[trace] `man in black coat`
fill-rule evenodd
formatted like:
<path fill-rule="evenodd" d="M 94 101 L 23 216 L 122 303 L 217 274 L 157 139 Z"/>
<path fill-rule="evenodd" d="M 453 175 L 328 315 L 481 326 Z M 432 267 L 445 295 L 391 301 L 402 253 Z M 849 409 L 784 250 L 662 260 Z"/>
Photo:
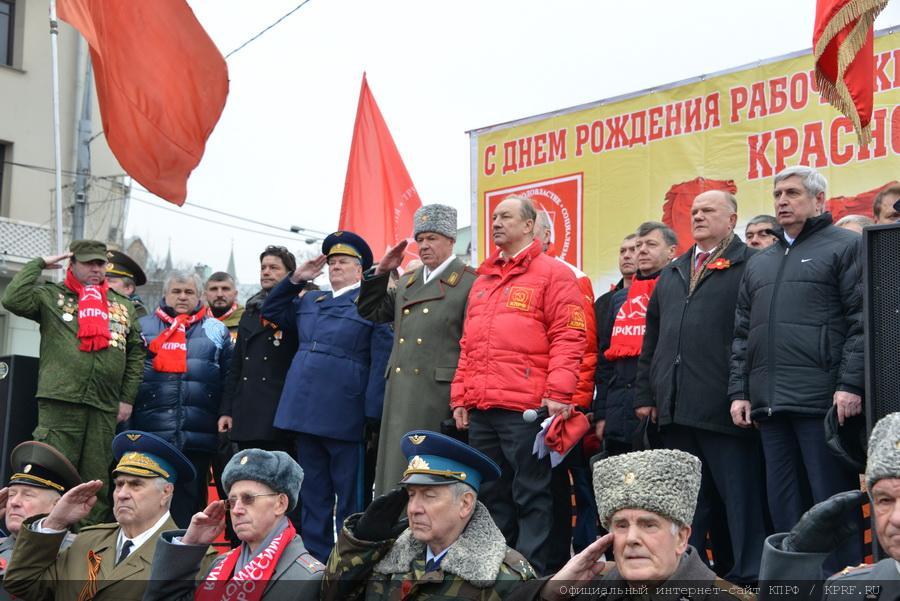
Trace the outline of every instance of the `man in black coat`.
<path fill-rule="evenodd" d="M 860 235 L 833 226 L 830 213 L 823 213 L 827 181 L 809 166 L 783 169 L 774 179 L 775 211 L 781 227 L 774 231 L 779 241 L 749 261 L 739 289 L 732 351 L 729 393 L 733 423 L 746 429 L 757 421 L 765 454 L 768 503 L 776 532 L 789 532 L 812 502 L 820 502 L 839 492 L 859 488 L 858 476 L 827 450 L 822 419 L 833 404 L 840 421 L 861 413 L 864 384 L 863 330 L 859 256 Z M 861 539 L 852 539 L 825 566 L 834 570 L 861 563 Z M 860 522 L 858 510 L 846 519 Z"/>
<path fill-rule="evenodd" d="M 700 458 L 703 465 L 699 498 L 692 526 L 691 544 L 703 551 L 707 532 L 714 526 L 712 516 L 715 508 L 726 515 L 733 564 L 725 579 L 742 585 L 757 582 L 760 556 L 766 533 L 763 509 L 763 460 L 756 431 L 737 427 L 730 418 L 728 391 L 729 365 L 737 290 L 749 258 L 755 253 L 733 233 L 737 217 L 737 201 L 729 192 L 714 190 L 697 195 L 692 206 L 692 235 L 696 244 L 663 270 L 648 307 L 645 333 L 637 371 L 635 406 L 655 409 L 665 447 L 688 452 Z M 726 541 L 716 541 L 716 529 L 712 531 L 715 547 Z"/>
<path fill-rule="evenodd" d="M 284 432 L 273 427 L 273 422 L 286 375 L 298 347 L 297 335 L 294 329 L 284 330 L 261 318 L 260 310 L 266 298 L 275 285 L 296 269 L 295 256 L 283 247 L 269 246 L 260 254 L 260 291 L 249 299 L 239 323 L 232 364 L 226 381 L 220 408 L 218 426 L 220 432 L 230 432 L 230 437 L 241 449 L 258 448 L 270 451 L 281 450 L 293 455 L 293 445 Z"/>

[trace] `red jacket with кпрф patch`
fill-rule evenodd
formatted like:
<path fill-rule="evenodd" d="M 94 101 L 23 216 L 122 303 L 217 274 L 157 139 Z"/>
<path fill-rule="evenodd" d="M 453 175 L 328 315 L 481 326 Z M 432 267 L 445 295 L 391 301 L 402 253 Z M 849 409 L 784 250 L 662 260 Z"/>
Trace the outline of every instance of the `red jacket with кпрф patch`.
<path fill-rule="evenodd" d="M 535 241 L 506 264 L 496 251 L 477 270 L 478 276 L 469 293 L 458 367 L 451 388 L 451 407 L 483 410 L 494 408 L 522 411 L 539 407 L 543 398 L 571 404 L 586 344 L 586 315 L 575 276 L 568 266 L 542 253 L 540 241 Z"/>

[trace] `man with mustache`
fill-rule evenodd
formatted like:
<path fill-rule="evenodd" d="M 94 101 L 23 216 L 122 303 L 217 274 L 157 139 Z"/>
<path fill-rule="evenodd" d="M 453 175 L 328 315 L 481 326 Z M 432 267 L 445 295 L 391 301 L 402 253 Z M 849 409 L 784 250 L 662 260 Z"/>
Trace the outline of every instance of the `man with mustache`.
<path fill-rule="evenodd" d="M 356 514 L 346 519 L 327 566 L 322 589 L 323 601 L 365 600 L 456 598 L 500 601 L 523 581 L 534 578 L 534 571 L 522 555 L 508 546 L 484 505 L 477 500 L 482 483 L 498 479 L 499 467 L 485 455 L 462 442 L 435 432 L 420 430 L 406 433 L 400 444 L 408 464 L 398 489 L 376 499 L 363 514 Z M 408 523 L 398 521 L 405 504 Z"/>
<path fill-rule="evenodd" d="M 550 578 L 523 584 L 509 599 L 516 601 L 560 601 L 564 599 L 636 601 L 646 599 L 737 600 L 756 599 L 730 583 L 717 577 L 700 559 L 698 550 L 688 544 L 701 478 L 701 461 L 691 454 L 676 450 L 652 450 L 621 454 L 598 461 L 594 466 L 593 480 L 600 521 L 608 532 L 569 561 L 561 570 Z M 611 550 L 614 562 L 606 561 Z"/>
<path fill-rule="evenodd" d="M 12 452 L 10 458 L 10 465 L 13 472 L 6 486 L 0 490 L 0 519 L 4 520 L 9 536 L 0 538 L 0 580 L 1 582 L 11 559 L 17 536 L 25 519 L 37 515 L 49 513 L 58 501 L 63 493 L 81 483 L 77 470 L 62 454 L 48 445 L 33 441 L 20 443 Z M 67 533 L 61 548 L 67 548 L 74 539 L 74 534 Z M 0 590 L 0 601 L 11 599 L 4 591 Z"/>
<path fill-rule="evenodd" d="M 27 601 L 41 601 L 50 598 L 60 601 L 142 599 L 150 573 L 150 562 L 161 532 L 177 528 L 169 513 L 175 481 L 191 481 L 197 475 L 192 465 L 182 453 L 164 440 L 149 433 L 131 430 L 118 434 L 112 444 L 117 463 L 113 473 L 115 488 L 113 495 L 116 522 L 83 528 L 68 548 L 59 553 L 60 545 L 67 535 L 68 529 L 88 514 L 96 501 L 103 482 L 96 480 L 77 485 L 64 494 L 45 517 L 36 516 L 26 519 L 19 532 L 11 561 L 3 585 L 10 594 Z"/>

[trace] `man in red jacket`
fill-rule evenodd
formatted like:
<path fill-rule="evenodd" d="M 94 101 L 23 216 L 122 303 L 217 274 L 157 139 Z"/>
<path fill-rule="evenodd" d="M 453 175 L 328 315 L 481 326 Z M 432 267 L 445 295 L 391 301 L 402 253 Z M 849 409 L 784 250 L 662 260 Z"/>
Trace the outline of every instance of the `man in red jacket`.
<path fill-rule="evenodd" d="M 492 238 L 499 249 L 478 268 L 478 277 L 469 294 L 459 364 L 451 388 L 451 406 L 458 428 L 469 428 L 469 443 L 499 464 L 502 474 L 499 480 L 483 487 L 482 499 L 511 546 L 522 552 L 539 573 L 545 571 L 546 543 L 552 520 L 551 475 L 549 459 L 538 460 L 531 452 L 540 424 L 524 422 L 520 413 L 546 405 L 550 414 L 568 416 L 578 380 L 585 343 L 586 315 L 574 275 L 568 267 L 542 253 L 541 242 L 534 239 L 535 207 L 527 197 L 509 196 L 499 204 L 492 215 Z"/>

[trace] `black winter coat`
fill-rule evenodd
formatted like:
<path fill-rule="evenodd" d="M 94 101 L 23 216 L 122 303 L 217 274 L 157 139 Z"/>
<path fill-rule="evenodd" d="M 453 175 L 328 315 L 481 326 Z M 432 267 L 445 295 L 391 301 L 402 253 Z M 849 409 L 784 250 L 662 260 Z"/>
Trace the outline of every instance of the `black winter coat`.
<path fill-rule="evenodd" d="M 824 415 L 832 405 L 834 391 L 839 390 L 863 395 L 864 384 L 863 323 L 859 254 L 861 236 L 832 225 L 831 214 L 826 213 L 808 220 L 792 246 L 788 246 L 781 229 L 776 229 L 777 243 L 753 257 L 749 262 L 739 289 L 732 351 L 729 395 L 731 400 L 743 399 L 751 401 L 751 418 L 758 419 L 777 414 Z"/>
<path fill-rule="evenodd" d="M 261 318 L 260 307 L 250 303 L 245 309 L 238 325 L 238 331 L 232 363 L 226 382 L 219 414 L 233 417 L 233 425 L 230 438 L 235 441 L 270 441 L 288 437 L 285 432 L 274 427 L 273 423 L 287 372 L 298 348 L 296 328 L 281 329 L 271 322 L 264 324 Z"/>
<path fill-rule="evenodd" d="M 647 309 L 646 327 L 637 373 L 635 407 L 656 406 L 659 426 L 674 424 L 709 430 L 726 434 L 753 435 L 753 430 L 736 427 L 731 420 L 728 392 L 729 368 L 738 288 L 748 260 L 755 252 L 736 236 L 722 255 L 730 264 L 729 268 L 706 271 L 689 298 L 688 293 L 695 246 L 663 269 Z"/>

